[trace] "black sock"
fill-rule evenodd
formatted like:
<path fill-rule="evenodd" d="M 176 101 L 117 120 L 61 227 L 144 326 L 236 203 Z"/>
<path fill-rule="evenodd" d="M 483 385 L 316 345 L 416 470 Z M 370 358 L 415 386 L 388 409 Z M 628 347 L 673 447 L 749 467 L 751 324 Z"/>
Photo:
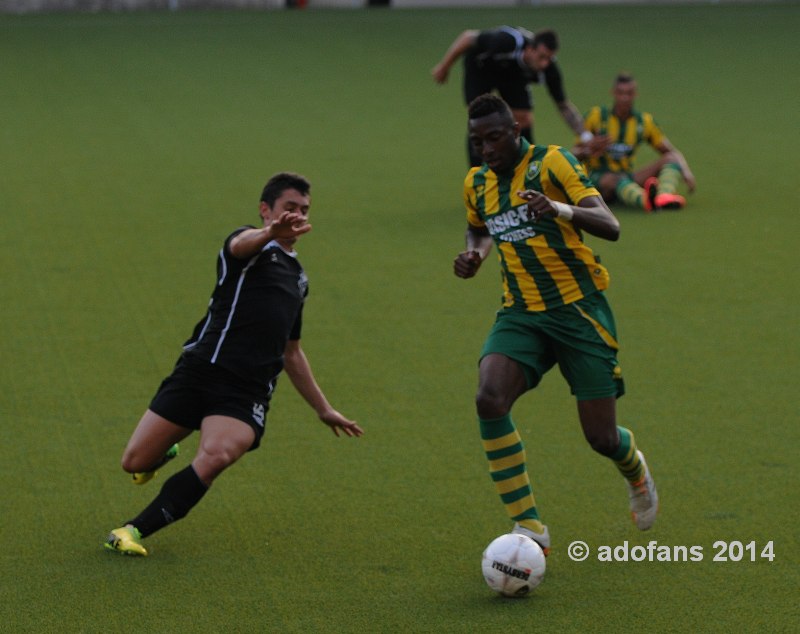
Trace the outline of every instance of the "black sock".
<path fill-rule="evenodd" d="M 136 518 L 125 523 L 134 525 L 139 531 L 142 537 L 146 537 L 169 524 L 186 516 L 191 509 L 201 500 L 208 488 L 199 478 L 191 465 L 167 479 L 158 495 Z"/>

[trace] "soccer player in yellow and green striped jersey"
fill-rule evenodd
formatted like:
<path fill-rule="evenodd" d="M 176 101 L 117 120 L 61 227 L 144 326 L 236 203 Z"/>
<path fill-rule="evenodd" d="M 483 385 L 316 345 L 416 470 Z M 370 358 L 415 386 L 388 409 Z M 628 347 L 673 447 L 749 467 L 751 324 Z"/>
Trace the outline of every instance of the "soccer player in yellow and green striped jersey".
<path fill-rule="evenodd" d="M 661 209 L 679 209 L 685 207 L 685 198 L 676 193 L 682 177 L 691 193 L 695 188 L 695 179 L 682 153 L 669 142 L 650 113 L 634 109 L 634 103 L 637 93 L 637 83 L 631 75 L 622 73 L 616 77 L 612 90 L 613 106 L 596 106 L 590 109 L 584 118 L 585 131 L 572 151 L 584 163 L 592 182 L 608 204 L 617 200 L 627 206 L 640 208 L 649 212 Z M 661 155 L 658 160 L 634 172 L 634 159 L 638 146 L 646 142 Z"/>
<path fill-rule="evenodd" d="M 591 183 L 577 159 L 562 147 L 531 145 L 523 138 L 508 106 L 498 97 L 486 93 L 469 105 L 469 135 L 485 163 L 470 170 L 464 182 L 464 200 L 467 212 L 466 249 L 455 258 L 454 271 L 459 278 L 473 278 L 494 244 L 497 248 L 503 280 L 503 302 L 481 352 L 476 403 L 481 436 L 494 484 L 510 519 L 515 522 L 513 530 L 533 538 L 547 552 L 550 546 L 549 531 L 541 520 L 531 486 L 522 439 L 511 416 L 511 407 L 521 395 L 537 386 L 544 374 L 557 364 L 576 398 L 579 418 L 586 439 L 594 450 L 612 460 L 626 479 L 634 522 L 643 531 L 653 525 L 658 505 L 657 492 L 650 473 L 630 431 L 616 424 L 616 399 L 625 392 L 617 357 L 618 345 L 613 315 L 603 292 L 609 281 L 608 273 L 583 240 L 582 231 L 609 240 L 617 240 L 620 225 Z"/>

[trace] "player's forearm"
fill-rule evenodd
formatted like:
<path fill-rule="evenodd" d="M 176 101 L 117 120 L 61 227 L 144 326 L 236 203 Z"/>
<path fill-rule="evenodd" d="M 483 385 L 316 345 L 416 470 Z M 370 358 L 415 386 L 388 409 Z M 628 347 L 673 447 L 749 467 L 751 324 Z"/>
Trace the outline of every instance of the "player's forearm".
<path fill-rule="evenodd" d="M 593 196 L 582 200 L 579 204 L 571 207 L 573 214 L 571 220 L 574 227 L 598 237 L 612 241 L 616 241 L 620 234 L 620 223 L 600 197 Z"/>
<path fill-rule="evenodd" d="M 475 30 L 468 30 L 461 33 L 446 52 L 440 63 L 440 65 L 448 69 L 465 53 L 474 45 L 479 32 Z"/>
<path fill-rule="evenodd" d="M 294 387 L 297 391 L 315 412 L 321 417 L 332 408 L 315 379 L 308 360 L 298 342 L 289 342 L 285 353 L 284 368 Z"/>
<path fill-rule="evenodd" d="M 486 234 L 480 233 L 471 228 L 466 231 L 465 243 L 467 251 L 473 251 L 478 252 L 482 260 L 486 259 L 492 247 L 493 241 L 490 235 Z"/>
<path fill-rule="evenodd" d="M 561 115 L 567 124 L 578 137 L 585 131 L 583 117 L 576 107 L 571 101 L 567 100 L 558 104 L 558 108 Z"/>
<path fill-rule="evenodd" d="M 673 152 L 676 157 L 678 161 L 679 166 L 684 174 L 691 173 L 690 169 L 684 155 L 678 149 L 673 147 Z"/>
<path fill-rule="evenodd" d="M 270 226 L 266 226 L 258 229 L 248 229 L 240 233 L 233 238 L 229 245 L 230 252 L 236 259 L 247 259 L 259 253 L 263 248 L 267 244 L 274 238 L 272 230 Z"/>

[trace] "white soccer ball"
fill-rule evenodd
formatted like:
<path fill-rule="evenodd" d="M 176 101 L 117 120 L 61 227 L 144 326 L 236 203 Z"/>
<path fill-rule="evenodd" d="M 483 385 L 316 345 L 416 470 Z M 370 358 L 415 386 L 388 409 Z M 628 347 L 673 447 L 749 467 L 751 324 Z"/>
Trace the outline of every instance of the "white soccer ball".
<path fill-rule="evenodd" d="M 540 546 L 532 539 L 523 535 L 510 533 L 499 536 L 488 545 L 483 554 L 482 563 L 483 575 L 489 587 L 505 596 L 512 597 L 521 597 L 526 595 L 541 583 L 546 569 L 545 556 Z"/>

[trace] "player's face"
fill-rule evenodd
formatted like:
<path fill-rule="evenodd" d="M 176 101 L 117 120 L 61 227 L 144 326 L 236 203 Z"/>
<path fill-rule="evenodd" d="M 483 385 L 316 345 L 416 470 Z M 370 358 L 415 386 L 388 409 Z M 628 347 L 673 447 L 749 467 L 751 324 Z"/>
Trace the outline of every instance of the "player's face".
<path fill-rule="evenodd" d="M 310 196 L 305 195 L 294 189 L 285 189 L 275 202 L 272 208 L 272 213 L 278 216 L 284 212 L 297 212 L 307 218 L 310 207 Z"/>
<path fill-rule="evenodd" d="M 298 213 L 303 217 L 307 219 L 309 214 L 310 206 L 310 196 L 302 193 L 294 189 L 286 189 L 281 193 L 272 206 L 262 203 L 261 214 L 265 222 L 277 220 L 284 212 Z M 294 244 L 298 238 L 292 238 L 284 241 L 289 245 Z"/>
<path fill-rule="evenodd" d="M 612 90 L 612 94 L 614 102 L 614 107 L 617 112 L 629 112 L 633 107 L 634 101 L 637 93 L 636 88 L 636 82 L 621 82 L 615 84 Z"/>
<path fill-rule="evenodd" d="M 519 125 L 508 117 L 500 113 L 494 113 L 484 117 L 469 120 L 469 139 L 476 153 L 480 155 L 485 163 L 496 173 L 503 173 L 512 170 L 517 161 L 519 153 Z"/>
<path fill-rule="evenodd" d="M 524 61 L 533 71 L 538 72 L 544 71 L 552 62 L 555 52 L 542 43 L 535 47 L 526 47 L 524 55 Z"/>

